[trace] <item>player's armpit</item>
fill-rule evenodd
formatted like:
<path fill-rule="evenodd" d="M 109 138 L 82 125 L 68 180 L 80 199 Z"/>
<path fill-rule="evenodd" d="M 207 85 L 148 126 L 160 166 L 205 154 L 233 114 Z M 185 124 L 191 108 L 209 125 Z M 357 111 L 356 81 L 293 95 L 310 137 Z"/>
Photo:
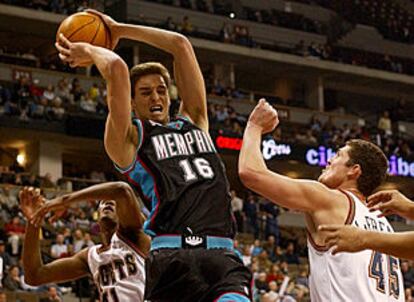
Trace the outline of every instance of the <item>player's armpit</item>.
<path fill-rule="evenodd" d="M 25 281 L 32 286 L 36 286 L 49 283 L 56 283 L 68 281 L 77 279 L 89 275 L 89 269 L 87 261 L 88 252 L 88 248 L 83 250 L 71 257 L 59 259 L 38 268 L 36 272 L 32 275 L 25 275 Z"/>

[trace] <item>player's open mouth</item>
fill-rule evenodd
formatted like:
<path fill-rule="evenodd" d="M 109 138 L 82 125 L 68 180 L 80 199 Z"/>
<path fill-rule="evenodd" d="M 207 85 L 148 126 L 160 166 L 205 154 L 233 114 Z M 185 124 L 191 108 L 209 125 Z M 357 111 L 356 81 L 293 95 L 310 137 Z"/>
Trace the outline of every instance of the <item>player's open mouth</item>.
<path fill-rule="evenodd" d="M 150 107 L 150 111 L 151 113 L 158 112 L 162 112 L 162 106 L 160 105 L 154 105 L 156 106 L 152 106 Z"/>

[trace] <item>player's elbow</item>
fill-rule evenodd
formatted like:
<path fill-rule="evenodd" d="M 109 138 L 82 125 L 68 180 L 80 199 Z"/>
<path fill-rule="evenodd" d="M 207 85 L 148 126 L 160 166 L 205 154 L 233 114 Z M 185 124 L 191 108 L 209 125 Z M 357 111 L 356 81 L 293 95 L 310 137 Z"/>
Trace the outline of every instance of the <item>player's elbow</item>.
<path fill-rule="evenodd" d="M 36 276 L 36 274 L 26 272 L 24 276 L 24 282 L 31 286 L 39 286 L 43 284 L 41 279 Z"/>
<path fill-rule="evenodd" d="M 131 199 L 131 195 L 132 197 L 134 193 L 132 189 L 127 183 L 122 181 L 118 181 L 113 184 L 114 188 L 113 192 L 116 193 L 113 195 L 121 197 L 124 199 Z"/>
<path fill-rule="evenodd" d="M 251 169 L 247 167 L 239 167 L 239 177 L 241 181 L 244 185 L 245 186 L 250 189 L 253 189 L 258 180 L 258 172 Z"/>
<path fill-rule="evenodd" d="M 192 45 L 188 38 L 181 34 L 177 34 L 174 38 L 174 43 L 177 52 L 184 52 L 191 51 L 192 49 Z"/>
<path fill-rule="evenodd" d="M 121 76 L 123 74 L 128 74 L 128 67 L 126 63 L 118 56 L 115 56 L 109 60 L 107 64 L 107 76 L 110 78 L 117 77 L 117 78 Z"/>

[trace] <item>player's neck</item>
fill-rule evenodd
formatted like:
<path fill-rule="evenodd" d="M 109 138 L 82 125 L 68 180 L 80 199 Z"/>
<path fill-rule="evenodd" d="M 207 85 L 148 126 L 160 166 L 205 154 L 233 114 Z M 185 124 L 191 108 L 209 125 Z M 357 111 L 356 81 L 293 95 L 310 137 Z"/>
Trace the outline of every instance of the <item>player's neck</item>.
<path fill-rule="evenodd" d="M 351 184 L 343 184 L 337 189 L 339 189 L 351 192 L 352 193 L 360 200 L 361 200 L 361 202 L 365 203 L 366 199 L 367 199 L 365 195 L 360 192 L 356 186 Z"/>
<path fill-rule="evenodd" d="M 102 231 L 101 233 L 101 237 L 102 245 L 105 247 L 109 245 L 111 241 L 112 237 L 114 233 L 113 231 Z"/>

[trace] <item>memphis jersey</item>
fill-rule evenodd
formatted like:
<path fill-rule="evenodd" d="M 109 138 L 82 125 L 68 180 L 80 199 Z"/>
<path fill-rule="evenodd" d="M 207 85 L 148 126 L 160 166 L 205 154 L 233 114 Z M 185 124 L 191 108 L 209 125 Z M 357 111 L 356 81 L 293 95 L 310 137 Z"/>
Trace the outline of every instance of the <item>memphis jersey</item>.
<path fill-rule="evenodd" d="M 125 169 L 119 169 L 127 178 L 129 182 L 137 188 L 145 205 L 152 211 L 144 225 L 144 231 L 151 236 L 166 234 L 182 234 L 187 233 L 201 235 L 212 235 L 228 237 L 233 237 L 235 233 L 231 210 L 231 198 L 229 192 L 229 187 L 224 166 L 208 133 L 204 132 L 185 118 L 178 118 L 165 125 L 149 121 L 142 121 L 136 118 L 133 122 L 138 129 L 140 141 L 135 159 L 131 166 Z"/>
<path fill-rule="evenodd" d="M 145 269 L 144 264 L 145 260 L 135 248 L 125 240 L 120 239 L 119 235 L 114 234 L 108 249 L 102 249 L 102 245 L 96 245 L 90 248 L 88 252 L 88 262 L 89 268 L 100 295 L 100 301 L 105 302 L 140 302 L 144 300 Z"/>
<path fill-rule="evenodd" d="M 370 250 L 366 250 L 358 253 L 339 253 L 333 256 L 329 250 L 316 246 L 311 237 L 308 238 L 308 246 L 310 265 L 310 280 L 311 302 L 337 302 L 341 301 L 346 302 L 372 302 L 405 301 L 404 295 L 403 280 L 400 268 L 399 259 L 388 255 Z M 350 192 L 343 191 L 348 197 L 350 204 L 350 212 L 346 223 L 361 228 L 368 230 L 392 233 L 393 229 L 385 217 L 379 218 L 377 217 L 380 212 L 369 212 L 368 208 L 354 195 Z"/>

